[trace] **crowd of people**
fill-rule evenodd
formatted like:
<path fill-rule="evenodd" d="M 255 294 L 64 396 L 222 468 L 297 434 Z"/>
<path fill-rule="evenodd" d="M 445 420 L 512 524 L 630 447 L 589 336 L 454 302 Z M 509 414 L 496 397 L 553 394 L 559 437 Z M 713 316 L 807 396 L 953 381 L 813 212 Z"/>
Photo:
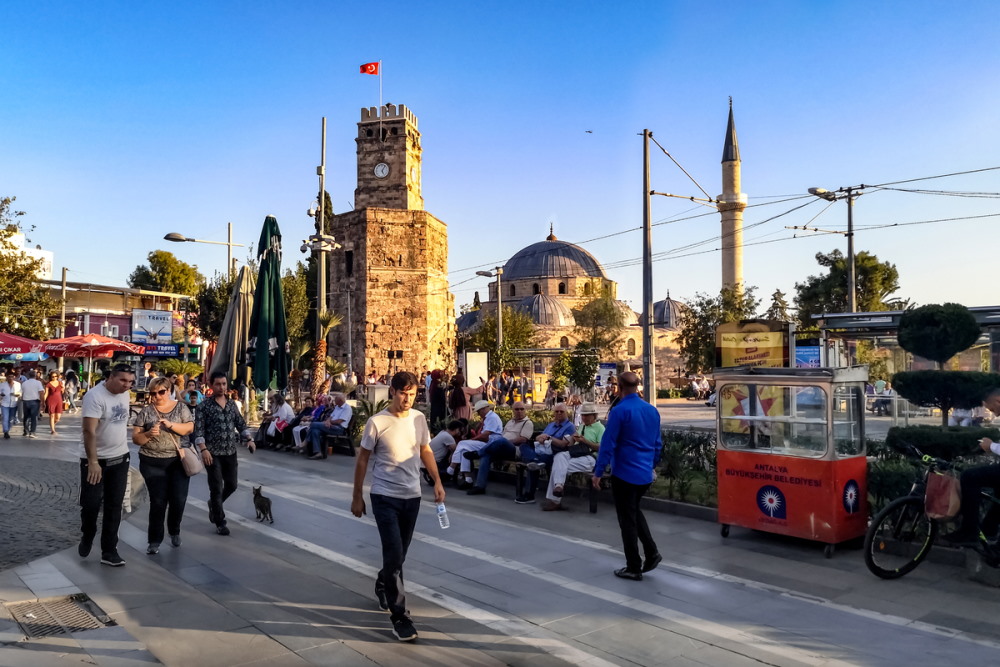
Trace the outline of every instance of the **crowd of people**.
<path fill-rule="evenodd" d="M 77 412 L 76 401 L 80 386 L 79 379 L 75 371 L 70 370 L 66 372 L 52 371 L 47 374 L 39 370 L 10 367 L 6 371 L 0 384 L 0 409 L 2 413 L 3 439 L 10 439 L 10 431 L 17 425 L 22 425 L 22 436 L 29 438 L 37 437 L 38 422 L 43 414 L 48 415 L 50 434 L 56 434 L 58 425 L 64 412 Z"/>

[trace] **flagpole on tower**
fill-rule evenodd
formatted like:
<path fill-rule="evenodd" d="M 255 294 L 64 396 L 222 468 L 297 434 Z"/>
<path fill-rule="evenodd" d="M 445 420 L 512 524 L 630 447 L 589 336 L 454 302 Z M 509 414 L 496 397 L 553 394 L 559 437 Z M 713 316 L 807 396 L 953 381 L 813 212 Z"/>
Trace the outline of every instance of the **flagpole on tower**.
<path fill-rule="evenodd" d="M 378 63 L 379 97 L 379 118 L 380 122 L 379 129 L 379 137 L 383 143 L 385 138 L 382 132 L 382 116 L 383 118 L 382 109 L 382 62 L 380 59 Z"/>

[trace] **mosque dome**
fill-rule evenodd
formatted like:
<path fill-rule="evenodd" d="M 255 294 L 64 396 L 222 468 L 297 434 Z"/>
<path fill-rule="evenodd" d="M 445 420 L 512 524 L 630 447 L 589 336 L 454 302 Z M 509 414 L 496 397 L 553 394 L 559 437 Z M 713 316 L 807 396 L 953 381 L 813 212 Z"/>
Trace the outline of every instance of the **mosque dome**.
<path fill-rule="evenodd" d="M 503 268 L 503 281 L 538 278 L 584 277 L 607 278 L 603 268 L 590 253 L 578 246 L 558 239 L 551 232 L 546 240 L 532 244 L 522 249 L 510 258 Z"/>
<path fill-rule="evenodd" d="M 626 303 L 624 301 L 616 300 L 615 304 L 622 314 L 623 316 L 623 326 L 639 325 L 639 315 Z"/>
<path fill-rule="evenodd" d="M 575 326 L 575 319 L 570 309 L 559 299 L 545 295 L 539 294 L 523 298 L 516 304 L 515 309 L 530 316 L 536 325 L 543 326 L 566 327 Z"/>
<path fill-rule="evenodd" d="M 654 326 L 659 328 L 672 329 L 679 329 L 681 325 L 681 317 L 686 306 L 681 302 L 671 299 L 668 291 L 666 299 L 653 303 Z"/>
<path fill-rule="evenodd" d="M 461 315 L 456 320 L 457 334 L 464 334 L 472 331 L 480 324 L 480 310 L 474 310 Z"/>

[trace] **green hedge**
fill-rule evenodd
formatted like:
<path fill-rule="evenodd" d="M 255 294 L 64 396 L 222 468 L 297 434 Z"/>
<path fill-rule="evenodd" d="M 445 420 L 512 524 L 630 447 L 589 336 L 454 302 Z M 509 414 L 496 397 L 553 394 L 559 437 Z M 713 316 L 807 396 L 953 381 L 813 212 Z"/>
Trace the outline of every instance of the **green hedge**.
<path fill-rule="evenodd" d="M 948 427 L 921 425 L 915 426 L 890 428 L 887 434 L 886 443 L 889 447 L 899 448 L 908 444 L 916 447 L 925 454 L 951 461 L 957 458 L 975 456 L 980 452 L 978 443 L 981 438 L 987 437 L 995 441 L 1000 439 L 1000 430 L 994 427 L 989 428 L 973 427 Z"/>

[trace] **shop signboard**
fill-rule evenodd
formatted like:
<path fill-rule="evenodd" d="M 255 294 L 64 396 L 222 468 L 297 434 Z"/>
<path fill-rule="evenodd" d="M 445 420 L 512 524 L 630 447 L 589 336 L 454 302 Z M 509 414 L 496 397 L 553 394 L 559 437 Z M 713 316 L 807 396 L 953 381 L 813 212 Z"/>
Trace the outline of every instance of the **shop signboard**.
<path fill-rule="evenodd" d="M 148 310 L 132 309 L 132 342 L 144 345 L 153 345 L 170 344 L 173 340 L 172 328 L 173 320 L 173 313 L 169 311 Z"/>

